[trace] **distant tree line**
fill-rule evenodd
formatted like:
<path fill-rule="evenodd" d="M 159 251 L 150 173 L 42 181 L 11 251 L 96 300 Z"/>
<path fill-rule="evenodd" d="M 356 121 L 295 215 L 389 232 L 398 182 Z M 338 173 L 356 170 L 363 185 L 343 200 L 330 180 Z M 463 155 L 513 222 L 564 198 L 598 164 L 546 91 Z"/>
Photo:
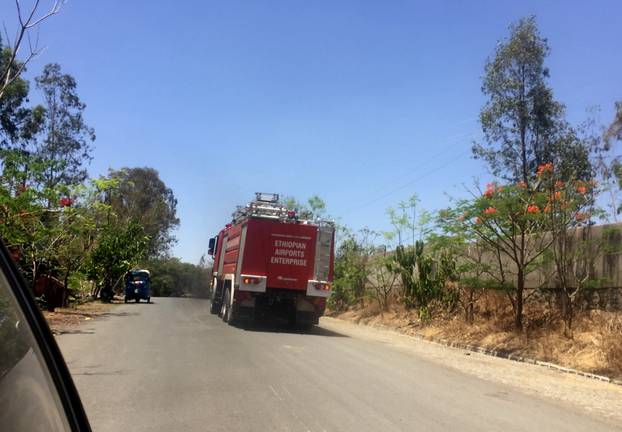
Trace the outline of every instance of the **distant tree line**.
<path fill-rule="evenodd" d="M 206 266 L 204 258 L 203 257 L 198 265 L 182 262 L 177 258 L 163 257 L 149 260 L 142 264 L 144 267 L 149 269 L 152 275 L 151 282 L 152 295 L 156 296 L 171 297 L 179 297 L 183 296 L 198 297 L 207 297 L 209 293 L 209 285 L 211 277 L 211 269 Z"/>

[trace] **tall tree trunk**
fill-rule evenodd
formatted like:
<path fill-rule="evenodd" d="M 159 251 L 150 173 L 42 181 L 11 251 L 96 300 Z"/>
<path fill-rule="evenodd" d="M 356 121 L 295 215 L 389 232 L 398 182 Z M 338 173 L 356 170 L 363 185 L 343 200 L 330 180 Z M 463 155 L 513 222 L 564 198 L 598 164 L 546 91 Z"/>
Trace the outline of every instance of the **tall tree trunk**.
<path fill-rule="evenodd" d="M 519 268 L 517 274 L 517 284 L 515 296 L 515 308 L 514 312 L 515 314 L 514 326 L 516 331 L 523 331 L 523 304 L 524 282 L 525 284 L 524 275 L 524 269 Z"/>
<path fill-rule="evenodd" d="M 468 301 L 469 302 L 467 310 L 467 320 L 468 324 L 473 324 L 474 320 L 474 304 L 475 300 L 474 299 L 474 290 L 470 288 L 469 292 Z"/>
<path fill-rule="evenodd" d="M 570 296 L 566 290 L 562 289 L 561 294 L 562 317 L 564 322 L 564 336 L 571 338 L 572 336 L 572 332 L 573 308 L 572 300 Z"/>
<path fill-rule="evenodd" d="M 63 302 L 62 307 L 66 307 L 68 303 L 69 292 L 68 283 L 68 279 L 70 274 L 70 270 L 67 270 L 64 276 L 63 285 L 64 283 L 64 289 Z"/>

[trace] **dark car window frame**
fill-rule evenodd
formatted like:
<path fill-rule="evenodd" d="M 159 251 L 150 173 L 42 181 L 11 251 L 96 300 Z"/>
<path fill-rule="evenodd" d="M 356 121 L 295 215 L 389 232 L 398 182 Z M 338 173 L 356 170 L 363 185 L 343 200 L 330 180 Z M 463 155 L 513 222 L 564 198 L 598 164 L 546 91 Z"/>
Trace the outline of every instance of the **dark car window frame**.
<path fill-rule="evenodd" d="M 35 303 L 33 298 L 2 241 L 0 241 L 0 269 L 4 274 L 19 306 L 27 321 L 29 327 L 36 341 L 63 407 L 66 418 L 72 430 L 77 431 L 92 431 L 75 385 L 57 344 L 43 316 Z"/>

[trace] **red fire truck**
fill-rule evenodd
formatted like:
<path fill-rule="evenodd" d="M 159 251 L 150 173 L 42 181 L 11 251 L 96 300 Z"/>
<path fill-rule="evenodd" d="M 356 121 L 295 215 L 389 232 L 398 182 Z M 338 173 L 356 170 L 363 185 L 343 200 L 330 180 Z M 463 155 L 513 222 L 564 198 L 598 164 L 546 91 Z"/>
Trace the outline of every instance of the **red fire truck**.
<path fill-rule="evenodd" d="M 333 222 L 314 220 L 305 220 L 294 211 L 280 204 L 278 194 L 256 193 L 256 199 L 233 213 L 233 221 L 209 241 L 209 254 L 214 258 L 213 277 L 211 284 L 211 313 L 220 315 L 225 322 L 231 323 L 268 316 L 275 316 L 287 319 L 291 325 L 309 326 L 316 324 L 325 311 L 326 298 L 330 295 L 333 273 L 335 227 Z"/>

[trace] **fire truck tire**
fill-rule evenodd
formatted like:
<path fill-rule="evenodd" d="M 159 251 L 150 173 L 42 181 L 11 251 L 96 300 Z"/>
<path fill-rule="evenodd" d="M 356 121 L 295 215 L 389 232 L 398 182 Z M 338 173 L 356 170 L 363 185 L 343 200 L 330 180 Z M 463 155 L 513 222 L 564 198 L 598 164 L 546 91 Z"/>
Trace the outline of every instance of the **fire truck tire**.
<path fill-rule="evenodd" d="M 236 324 L 236 321 L 232 306 L 229 306 L 227 309 L 226 322 L 230 325 L 232 326 Z"/>
<path fill-rule="evenodd" d="M 312 330 L 314 326 L 314 324 L 310 323 L 303 323 L 298 325 L 298 329 L 302 332 L 308 332 Z"/>
<path fill-rule="evenodd" d="M 222 320 L 230 325 L 234 325 L 235 321 L 235 316 L 233 311 L 233 307 L 231 303 L 231 299 L 230 290 L 226 288 L 225 295 L 223 301 L 224 306 L 222 316 Z"/>
<path fill-rule="evenodd" d="M 216 302 L 212 299 L 210 302 L 210 313 L 213 314 L 217 314 L 219 313 L 222 305 Z"/>
<path fill-rule="evenodd" d="M 227 315 L 228 317 L 229 302 L 230 292 L 228 287 L 224 292 L 220 314 L 221 317 L 223 322 L 228 322 Z"/>

